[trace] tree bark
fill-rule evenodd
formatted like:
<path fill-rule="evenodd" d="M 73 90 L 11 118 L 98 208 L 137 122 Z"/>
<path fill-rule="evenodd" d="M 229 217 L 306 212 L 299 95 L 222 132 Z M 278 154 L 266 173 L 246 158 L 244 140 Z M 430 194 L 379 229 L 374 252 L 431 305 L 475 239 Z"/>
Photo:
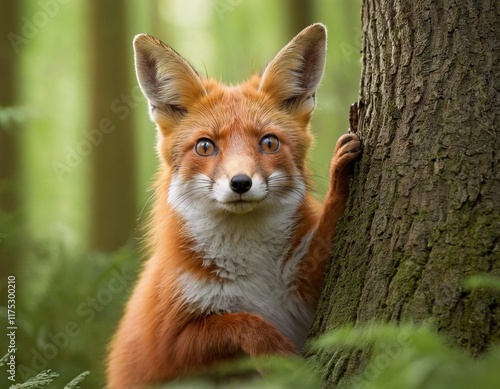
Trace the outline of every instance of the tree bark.
<path fill-rule="evenodd" d="M 351 183 L 351 194 L 344 217 L 338 225 L 330 267 L 315 321 L 310 336 L 314 337 L 348 323 L 357 325 L 369 322 L 421 322 L 429 320 L 455 344 L 477 355 L 485 351 L 491 343 L 500 339 L 500 297 L 485 290 L 467 291 L 462 284 L 467 277 L 479 273 L 500 274 L 500 168 L 499 164 L 500 86 L 500 2 L 465 0 L 459 2 L 443 0 L 398 1 L 384 0 L 364 0 L 362 6 L 363 43 L 360 100 L 364 103 L 359 112 L 359 133 L 365 145 L 364 153 Z M 322 370 L 325 388 L 346 380 L 366 366 L 367 352 L 323 351 L 316 356 Z"/>
<path fill-rule="evenodd" d="M 97 131 L 102 136 L 94 135 L 98 141 L 91 154 L 91 215 L 90 232 L 92 248 L 97 250 L 112 251 L 126 243 L 132 236 L 136 222 L 136 172 L 133 123 L 131 111 L 135 106 L 131 96 L 132 90 L 128 71 L 132 54 L 131 39 L 127 40 L 126 28 L 127 24 L 125 3 L 116 4 L 112 2 L 94 0 L 90 2 L 91 37 L 90 42 L 91 54 L 90 58 L 91 76 L 91 117 L 92 131 Z"/>

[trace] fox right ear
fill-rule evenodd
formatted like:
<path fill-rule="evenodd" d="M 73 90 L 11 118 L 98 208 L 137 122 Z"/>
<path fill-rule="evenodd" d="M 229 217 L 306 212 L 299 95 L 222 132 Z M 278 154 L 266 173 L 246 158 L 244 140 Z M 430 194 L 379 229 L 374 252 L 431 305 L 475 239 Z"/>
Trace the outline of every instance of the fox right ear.
<path fill-rule="evenodd" d="M 287 44 L 266 67 L 261 77 L 259 89 L 274 96 L 285 108 L 294 113 L 300 112 L 311 113 L 315 106 L 315 94 L 322 78 L 325 66 L 326 50 L 326 27 L 319 22 L 304 29 Z"/>
<path fill-rule="evenodd" d="M 188 62 L 172 49 L 159 40 L 146 34 L 139 34 L 134 39 L 135 65 L 138 82 L 149 103 L 151 118 L 155 121 L 161 120 L 161 117 L 177 120 L 188 110 L 191 103 L 196 99 L 206 94 L 200 78 Z"/>

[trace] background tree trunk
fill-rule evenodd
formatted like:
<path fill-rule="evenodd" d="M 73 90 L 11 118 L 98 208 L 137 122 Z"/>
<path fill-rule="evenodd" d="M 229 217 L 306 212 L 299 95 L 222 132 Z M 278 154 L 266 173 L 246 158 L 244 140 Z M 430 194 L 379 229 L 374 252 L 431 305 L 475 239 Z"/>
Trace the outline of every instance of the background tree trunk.
<path fill-rule="evenodd" d="M 309 0 L 289 0 L 286 4 L 286 8 L 288 12 L 288 21 L 290 28 L 290 36 L 294 36 L 301 30 L 314 22 L 314 4 Z"/>
<path fill-rule="evenodd" d="M 500 43 L 499 2 L 467 0 L 456 2 L 426 0 L 410 2 L 364 0 L 362 7 L 363 41 L 363 64 L 360 97 L 365 106 L 360 111 L 359 133 L 365 144 L 364 154 L 352 180 L 351 194 L 345 215 L 338 227 L 331 265 L 311 335 L 313 337 L 346 324 L 360 324 L 372 321 L 421 322 L 428 319 L 455 343 L 476 355 L 484 351 L 491 342 L 500 340 L 500 309 L 498 296 L 483 290 L 466 291 L 462 282 L 470 275 L 486 272 L 500 275 L 500 170 L 499 161 L 500 139 Z M 317 358 L 323 369 L 325 387 L 343 381 L 362 369 L 366 362 L 366 354 L 361 352 L 325 352 L 318 353 Z"/>
<path fill-rule="evenodd" d="M 91 201 L 92 207 L 90 228 L 92 248 L 99 250 L 112 251 L 123 245 L 131 237 L 135 227 L 137 214 L 136 199 L 136 172 L 133 123 L 131 111 L 135 103 L 130 103 L 132 90 L 128 69 L 132 66 L 131 59 L 133 55 L 131 41 L 123 38 L 127 33 L 126 3 L 116 4 L 112 2 L 94 0 L 90 2 L 91 38 L 91 55 L 90 59 L 91 75 L 91 125 L 101 133 L 102 139 L 91 154 L 91 168 L 92 182 Z M 102 122 L 104 130 L 99 130 Z"/>
<path fill-rule="evenodd" d="M 14 119 L 15 115 L 10 115 L 11 110 L 18 109 L 18 96 L 17 92 L 18 82 L 19 55 L 14 49 L 9 39 L 9 34 L 18 34 L 19 24 L 20 5 L 18 0 L 5 0 L 0 3 L 0 73 L 2 79 L 0 89 L 0 114 L 3 118 L 0 122 L 0 259 L 0 273 L 2 277 L 0 284 L 0 296 L 6 296 L 6 276 L 15 274 L 19 263 L 18 241 L 21 239 L 18 232 L 13 230 L 15 225 L 18 230 L 22 227 L 19 193 L 20 174 L 20 132 L 21 126 Z"/>

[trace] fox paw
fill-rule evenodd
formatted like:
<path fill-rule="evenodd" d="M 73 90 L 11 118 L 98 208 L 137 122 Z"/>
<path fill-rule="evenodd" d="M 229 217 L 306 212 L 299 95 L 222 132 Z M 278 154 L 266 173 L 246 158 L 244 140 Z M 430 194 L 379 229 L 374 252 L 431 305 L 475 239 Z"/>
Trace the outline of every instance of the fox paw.
<path fill-rule="evenodd" d="M 353 163 L 361 157 L 362 151 L 362 143 L 358 135 L 352 133 L 341 135 L 337 142 L 331 164 L 331 182 L 332 188 L 335 192 L 339 193 L 348 191 L 350 175 Z"/>
<path fill-rule="evenodd" d="M 283 356 L 295 356 L 299 355 L 299 351 L 294 344 L 275 327 L 264 319 L 257 315 L 251 314 L 240 313 L 241 316 L 246 315 L 246 320 L 247 328 L 242 337 L 242 349 L 252 357 L 276 355 Z"/>
<path fill-rule="evenodd" d="M 334 156 L 332 162 L 332 171 L 335 170 L 341 173 L 348 166 L 352 163 L 359 159 L 362 153 L 362 143 L 358 135 L 351 133 L 342 135 L 337 142 L 334 153 Z"/>
<path fill-rule="evenodd" d="M 254 357 L 275 355 L 280 356 L 291 357 L 300 355 L 299 351 L 293 343 L 291 342 L 277 330 L 272 336 L 254 338 L 253 343 L 251 346 L 244 347 L 250 356 Z"/>

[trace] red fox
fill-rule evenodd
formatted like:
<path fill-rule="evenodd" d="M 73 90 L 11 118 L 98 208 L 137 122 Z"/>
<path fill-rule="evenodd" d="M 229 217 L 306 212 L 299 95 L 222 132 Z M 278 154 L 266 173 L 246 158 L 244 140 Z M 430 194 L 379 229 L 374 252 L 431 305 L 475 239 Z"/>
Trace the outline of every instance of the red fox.
<path fill-rule="evenodd" d="M 202 79 L 181 56 L 156 38 L 142 34 L 134 38 L 136 72 L 140 86 L 149 103 L 151 117 L 158 129 L 158 149 L 161 165 L 155 188 L 156 199 L 149 230 L 150 258 L 145 264 L 110 347 L 107 382 L 109 388 L 141 388 L 149 384 L 172 380 L 189 374 L 202 372 L 215 363 L 242 356 L 297 355 L 304 345 L 322 287 L 325 269 L 337 222 L 343 213 L 347 201 L 351 166 L 361 156 L 361 142 L 356 134 L 344 134 L 337 143 L 331 164 L 330 187 L 322 206 L 309 194 L 311 185 L 305 161 L 313 139 L 308 125 L 315 105 L 315 95 L 324 71 L 326 48 L 326 27 L 319 23 L 306 28 L 284 47 L 259 75 L 238 86 L 226 86 L 210 79 Z"/>

